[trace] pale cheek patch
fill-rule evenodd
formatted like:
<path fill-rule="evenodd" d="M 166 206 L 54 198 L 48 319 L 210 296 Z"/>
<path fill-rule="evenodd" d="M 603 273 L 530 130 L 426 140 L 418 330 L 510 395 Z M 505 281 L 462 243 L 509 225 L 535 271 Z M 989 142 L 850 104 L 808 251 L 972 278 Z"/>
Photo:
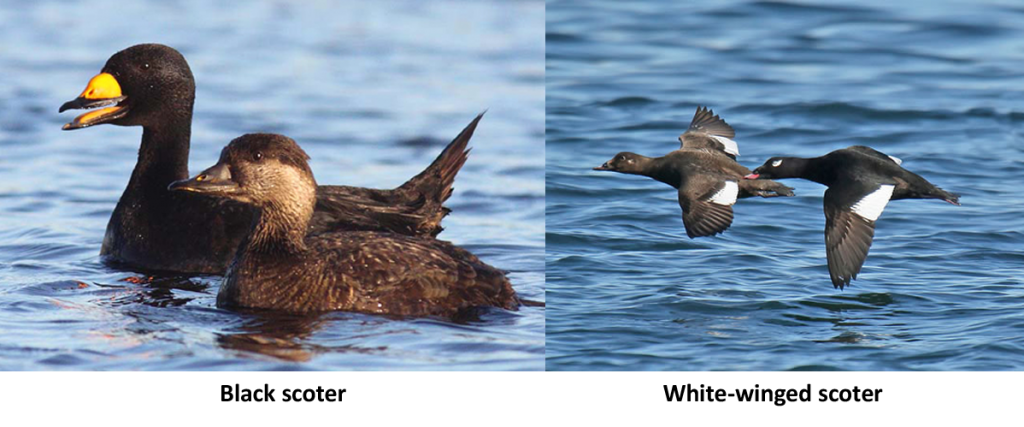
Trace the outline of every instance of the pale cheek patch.
<path fill-rule="evenodd" d="M 738 144 L 734 141 L 728 138 L 714 135 L 709 135 L 713 138 L 720 143 L 725 147 L 724 151 L 735 156 L 739 156 Z"/>
<path fill-rule="evenodd" d="M 732 205 L 736 202 L 738 193 L 738 184 L 733 181 L 725 181 L 725 186 L 713 195 L 709 200 L 710 202 L 721 205 Z"/>
<path fill-rule="evenodd" d="M 879 189 L 865 196 L 850 208 L 852 212 L 863 218 L 874 222 L 881 214 L 891 197 L 894 190 L 894 185 L 882 185 Z"/>
<path fill-rule="evenodd" d="M 782 165 L 783 160 L 779 159 L 772 162 L 772 167 L 778 167 Z"/>

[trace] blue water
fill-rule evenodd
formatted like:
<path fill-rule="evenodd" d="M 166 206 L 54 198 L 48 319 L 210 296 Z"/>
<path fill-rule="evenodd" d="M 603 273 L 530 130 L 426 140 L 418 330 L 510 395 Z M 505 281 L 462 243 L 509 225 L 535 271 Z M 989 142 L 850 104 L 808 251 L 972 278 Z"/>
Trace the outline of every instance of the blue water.
<path fill-rule="evenodd" d="M 524 308 L 519 312 L 490 311 L 478 322 L 458 324 L 431 319 L 399 319 L 337 312 L 311 318 L 264 317 L 219 310 L 214 305 L 220 277 L 159 278 L 149 286 L 122 281 L 137 274 L 101 265 L 98 254 L 105 226 L 135 164 L 141 129 L 106 125 L 72 132 L 59 130 L 74 114 L 56 114 L 60 104 L 76 96 L 112 53 L 136 43 L 159 42 L 176 47 L 186 56 L 198 83 L 190 167 L 193 172 L 212 164 L 227 141 L 246 132 L 278 132 L 294 137 L 312 157 L 312 167 L 320 183 L 393 188 L 423 169 L 478 112 L 489 109 L 472 141 L 473 153 L 457 179 L 443 238 L 467 248 L 492 265 L 507 270 L 515 288 L 525 298 L 544 301 L 544 38 L 544 4 L 539 2 L 242 2 L 97 0 L 86 2 L 0 2 L 0 68 L 6 89 L 0 92 L 0 370 L 402 369 L 536 370 L 544 367 L 544 308 Z"/>
<path fill-rule="evenodd" d="M 1015 3 L 891 1 L 833 3 L 752 1 L 648 2 L 552 1 L 547 8 L 547 368 L 558 370 L 1024 370 L 1024 199 L 1019 178 L 1024 174 L 1024 74 L 1024 9 Z M 927 199 L 891 202 L 877 223 L 876 238 L 859 279 L 843 292 L 832 288 L 824 259 L 822 185 L 791 179 L 797 198 L 740 200 L 735 206 L 735 222 L 723 236 L 693 240 L 686 238 L 674 190 L 648 178 L 590 171 L 621 150 L 659 156 L 679 147 L 675 138 L 685 129 L 697 105 L 709 105 L 735 128 L 743 165 L 753 168 L 772 155 L 814 156 L 859 143 L 904 159 L 903 165 L 939 186 L 962 195 L 962 208 Z"/>

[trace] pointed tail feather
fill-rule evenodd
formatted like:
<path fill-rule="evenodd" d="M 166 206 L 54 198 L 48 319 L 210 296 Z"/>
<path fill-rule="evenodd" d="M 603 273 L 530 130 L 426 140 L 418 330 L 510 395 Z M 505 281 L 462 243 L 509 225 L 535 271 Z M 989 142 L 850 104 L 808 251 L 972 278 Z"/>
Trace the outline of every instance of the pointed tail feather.
<path fill-rule="evenodd" d="M 456 176 L 467 160 L 471 149 L 467 148 L 469 142 L 472 137 L 479 122 L 486 111 L 476 116 L 449 144 L 425 170 L 394 190 L 397 194 L 402 194 L 406 200 L 415 201 L 424 205 L 419 211 L 427 214 L 418 228 L 422 230 L 428 230 L 429 234 L 435 236 L 443 230 L 440 224 L 442 219 L 452 211 L 448 208 L 443 206 L 444 202 L 450 198 L 453 193 L 453 183 Z"/>
<path fill-rule="evenodd" d="M 434 192 L 440 195 L 440 201 L 446 200 L 451 194 L 454 178 L 466 161 L 470 151 L 467 147 L 469 141 L 472 137 L 478 123 L 485 113 L 481 113 L 455 137 L 452 141 L 424 171 L 409 180 L 397 189 L 403 191 L 418 190 L 422 193 L 427 194 Z M 429 188 L 437 188 L 432 191 L 422 191 Z"/>

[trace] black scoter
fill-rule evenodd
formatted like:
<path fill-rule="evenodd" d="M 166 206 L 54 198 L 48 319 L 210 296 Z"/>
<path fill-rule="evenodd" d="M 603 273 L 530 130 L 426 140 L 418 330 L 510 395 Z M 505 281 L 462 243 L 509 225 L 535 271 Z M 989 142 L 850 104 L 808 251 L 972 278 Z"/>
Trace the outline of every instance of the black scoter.
<path fill-rule="evenodd" d="M 515 310 L 521 303 L 503 272 L 484 263 L 471 253 L 450 243 L 432 238 L 373 231 L 333 232 L 309 235 L 306 231 L 316 204 L 316 183 L 307 163 L 308 156 L 292 139 L 274 134 L 248 134 L 233 140 L 222 152 L 218 163 L 191 179 L 173 183 L 168 188 L 176 193 L 198 193 L 234 200 L 254 207 L 256 214 L 250 220 L 249 229 L 225 278 L 217 298 L 217 307 L 265 309 L 304 313 L 338 310 L 397 315 L 458 317 L 463 310 L 486 306 Z"/>
<path fill-rule="evenodd" d="M 64 126 L 65 130 L 78 129 L 104 123 L 125 126 L 142 126 L 143 131 L 138 160 L 130 180 L 109 221 L 101 252 L 106 260 L 148 270 L 219 274 L 225 271 L 248 227 L 243 206 L 218 199 L 186 197 L 166 190 L 168 183 L 189 178 L 187 167 L 195 90 L 193 75 L 184 57 L 175 49 L 157 44 L 143 44 L 130 47 L 113 55 L 78 98 L 63 105 L 59 110 L 98 108 L 79 116 Z M 317 188 L 317 205 L 309 231 L 342 230 L 385 231 L 418 236 L 436 236 L 442 229 L 441 220 L 450 211 L 442 204 L 451 194 L 453 180 L 467 158 L 466 147 L 480 119 L 479 115 L 447 147 L 428 168 L 398 188 L 381 190 L 346 186 L 321 186 Z"/>
<path fill-rule="evenodd" d="M 875 223 L 890 200 L 909 199 L 939 199 L 959 206 L 959 196 L 941 189 L 918 175 L 903 168 L 901 160 L 866 146 L 850 146 L 816 158 L 772 157 L 745 178 L 752 179 L 802 178 L 828 186 L 824 196 L 826 254 L 831 280 L 835 288 L 843 289 L 856 278 L 862 267 L 873 239 Z"/>
<path fill-rule="evenodd" d="M 672 186 L 678 190 L 678 200 L 683 212 L 682 218 L 688 236 L 692 238 L 716 235 L 729 228 L 733 219 L 732 206 L 738 198 L 793 196 L 792 188 L 772 181 L 754 181 L 742 179 L 751 171 L 734 160 L 739 155 L 738 146 L 732 139 L 734 131 L 728 124 L 707 108 L 699 106 L 687 131 L 679 137 L 681 148 L 661 157 L 652 158 L 629 152 L 622 152 L 593 170 L 608 171 L 646 176 Z"/>

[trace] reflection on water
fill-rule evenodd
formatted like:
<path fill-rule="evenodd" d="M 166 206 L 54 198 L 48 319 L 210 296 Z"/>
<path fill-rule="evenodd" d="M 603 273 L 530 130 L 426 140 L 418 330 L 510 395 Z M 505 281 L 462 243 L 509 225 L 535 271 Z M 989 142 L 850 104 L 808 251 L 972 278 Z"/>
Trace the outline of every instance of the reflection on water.
<path fill-rule="evenodd" d="M 266 314 L 255 314 L 239 327 L 227 330 L 218 335 L 217 341 L 221 348 L 240 352 L 242 356 L 257 354 L 285 361 L 302 362 L 309 361 L 317 354 L 331 352 L 341 353 L 356 352 L 363 354 L 383 353 L 387 347 L 369 348 L 362 348 L 355 345 L 348 345 L 332 347 L 305 342 L 309 336 L 331 320 L 322 318 L 330 315 L 295 316 L 265 313 Z"/>

